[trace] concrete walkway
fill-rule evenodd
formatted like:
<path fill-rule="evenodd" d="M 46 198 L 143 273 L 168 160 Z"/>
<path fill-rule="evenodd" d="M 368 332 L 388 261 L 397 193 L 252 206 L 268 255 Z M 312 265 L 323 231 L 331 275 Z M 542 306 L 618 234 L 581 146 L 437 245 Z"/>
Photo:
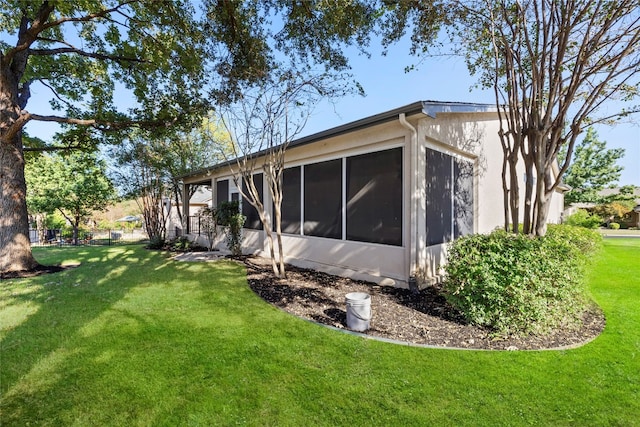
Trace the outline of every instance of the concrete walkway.
<path fill-rule="evenodd" d="M 229 254 L 224 251 L 213 251 L 209 252 L 187 252 L 178 254 L 172 258 L 177 261 L 196 262 L 209 262 L 216 261 L 227 256 Z"/>

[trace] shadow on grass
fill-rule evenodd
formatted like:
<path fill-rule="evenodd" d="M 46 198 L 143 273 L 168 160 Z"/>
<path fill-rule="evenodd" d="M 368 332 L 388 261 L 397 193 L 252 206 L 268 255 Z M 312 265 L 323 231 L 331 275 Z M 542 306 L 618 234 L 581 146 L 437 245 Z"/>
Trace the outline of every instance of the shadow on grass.
<path fill-rule="evenodd" d="M 247 321 L 245 313 L 235 311 L 251 293 L 245 286 L 238 286 L 243 280 L 242 270 L 235 264 L 176 263 L 163 253 L 147 251 L 141 248 L 97 248 L 41 250 L 40 262 L 80 262 L 81 266 L 72 270 L 36 278 L 5 281 L 0 291 L 0 335 L 2 365 L 0 410 L 3 425 L 52 424 L 104 425 L 149 424 L 170 418 L 175 411 L 183 416 L 184 395 L 204 396 L 199 378 L 211 378 L 208 384 L 222 374 L 216 351 L 227 340 L 230 348 L 241 349 L 246 335 L 261 325 L 260 319 Z M 211 325 L 225 325 L 225 331 L 213 330 Z M 7 314 L 12 317 L 8 326 L 1 320 Z M 219 401 L 223 401 L 225 388 L 220 386 Z M 256 298 L 255 305 L 262 303 Z"/>
<path fill-rule="evenodd" d="M 15 279 L 3 281 L 1 290 L 4 309 L 11 311 L 2 327 L 7 326 L 1 338 L 2 368 L 0 375 L 1 394 L 6 397 L 9 391 L 45 359 L 61 349 L 67 339 L 74 336 L 86 325 L 122 298 L 136 285 L 136 281 L 127 281 L 126 277 L 135 270 L 145 267 L 158 259 L 137 256 L 135 248 L 100 248 L 43 249 L 36 252 L 36 256 L 45 264 L 64 262 L 66 257 L 80 263 L 79 267 L 52 274 L 26 279 Z"/>

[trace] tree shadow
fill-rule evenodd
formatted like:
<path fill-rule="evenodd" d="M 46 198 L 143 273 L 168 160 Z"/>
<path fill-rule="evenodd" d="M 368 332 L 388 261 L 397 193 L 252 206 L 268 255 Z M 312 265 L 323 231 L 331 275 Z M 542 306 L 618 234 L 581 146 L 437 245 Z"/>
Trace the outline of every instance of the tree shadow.
<path fill-rule="evenodd" d="M 65 339 L 52 339 L 52 337 L 73 337 L 85 326 L 111 307 L 139 283 L 123 279 L 135 269 L 146 268 L 149 263 L 162 263 L 153 257 L 139 256 L 138 249 L 131 247 L 124 248 L 94 247 L 68 251 L 68 258 L 81 262 L 78 268 L 67 268 L 55 274 L 47 274 L 25 279 L 4 280 L 0 292 L 4 308 L 21 314 L 8 318 L 9 322 L 0 340 L 2 365 L 0 372 L 0 395 L 6 398 L 8 392 L 41 362 L 64 346 Z M 41 252 L 39 257 L 47 256 L 47 252 Z M 65 257 L 59 253 L 55 257 Z"/>

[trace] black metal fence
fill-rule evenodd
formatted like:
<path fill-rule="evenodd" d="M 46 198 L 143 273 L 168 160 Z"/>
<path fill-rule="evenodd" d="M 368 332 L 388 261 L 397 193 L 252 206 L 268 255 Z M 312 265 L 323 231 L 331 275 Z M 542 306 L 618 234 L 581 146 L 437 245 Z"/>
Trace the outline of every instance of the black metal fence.
<path fill-rule="evenodd" d="M 201 221 L 202 217 L 200 216 L 189 216 L 189 223 L 188 232 L 191 234 L 195 234 L 200 235 L 201 233 Z"/>
<path fill-rule="evenodd" d="M 108 246 L 116 244 L 136 242 L 144 240 L 148 238 L 142 229 L 124 230 L 92 230 L 88 231 L 84 230 L 78 232 L 78 245 L 93 245 Z M 49 246 L 53 245 L 62 246 L 74 244 L 73 235 L 71 231 L 56 229 L 51 229 L 45 230 L 41 233 L 35 229 L 29 230 L 31 246 Z"/>

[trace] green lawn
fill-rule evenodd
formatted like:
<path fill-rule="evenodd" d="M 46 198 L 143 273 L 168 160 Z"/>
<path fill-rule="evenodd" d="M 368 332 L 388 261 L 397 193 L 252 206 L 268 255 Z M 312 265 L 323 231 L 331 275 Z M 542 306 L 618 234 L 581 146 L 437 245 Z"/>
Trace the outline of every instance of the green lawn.
<path fill-rule="evenodd" d="M 115 425 L 271 425 L 275 426 L 338 425 L 362 426 L 467 425 L 640 425 L 640 239 L 610 239 L 590 274 L 590 292 L 607 314 L 607 326 L 602 336 L 582 348 L 567 351 L 511 352 L 449 351 L 394 345 L 355 337 L 299 320 L 266 304 L 248 289 L 242 267 L 232 263 L 180 263 L 136 246 L 37 249 L 35 254 L 44 263 L 82 263 L 77 269 L 32 279 L 10 280 L 0 283 L 0 389 L 1 393 L 0 426 L 49 425 L 74 426 Z"/>

